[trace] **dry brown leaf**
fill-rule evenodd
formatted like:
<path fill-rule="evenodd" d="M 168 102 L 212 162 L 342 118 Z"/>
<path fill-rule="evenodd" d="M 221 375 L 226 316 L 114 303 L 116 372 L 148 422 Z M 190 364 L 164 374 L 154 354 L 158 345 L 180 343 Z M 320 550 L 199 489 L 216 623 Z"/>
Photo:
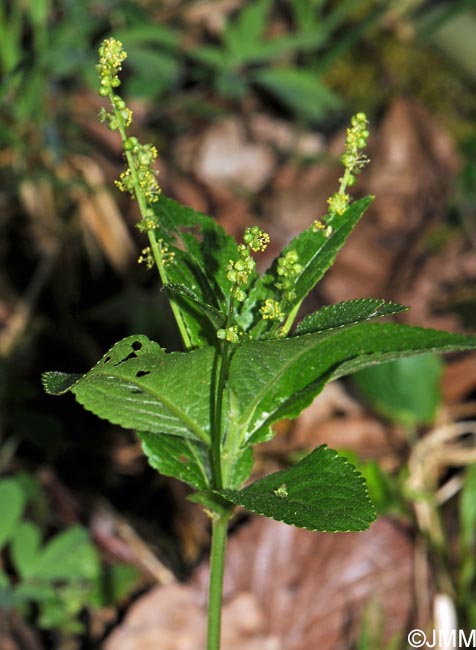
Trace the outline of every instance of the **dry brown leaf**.
<path fill-rule="evenodd" d="M 77 202 L 77 208 L 83 227 L 91 233 L 107 258 L 116 271 L 123 273 L 127 270 L 135 250 L 134 244 L 120 212 L 107 187 L 107 183 L 102 169 L 98 163 L 90 157 L 76 155 L 71 158 L 71 164 L 83 177 L 89 190 L 78 186 L 70 192 Z"/>
<path fill-rule="evenodd" d="M 325 214 L 327 206 L 326 202 L 328 197 L 332 192 L 332 188 L 337 187 L 340 170 L 321 166 L 307 166 L 298 162 L 288 162 L 281 166 L 273 180 L 273 190 L 270 198 L 266 204 L 266 212 L 270 215 L 268 229 L 271 235 L 272 241 L 276 241 L 278 246 L 282 247 L 317 218 Z"/>
<path fill-rule="evenodd" d="M 439 217 L 459 166 L 459 161 L 453 141 L 442 129 L 422 106 L 402 98 L 397 98 L 390 106 L 375 136 L 371 150 L 372 161 L 365 178 L 365 192 L 377 195 L 372 211 L 382 230 L 392 232 L 400 237 L 404 237 L 419 230 L 424 223 Z"/>
<path fill-rule="evenodd" d="M 476 300 L 476 293 L 474 289 L 476 280 L 476 252 L 471 244 L 463 238 L 458 237 L 451 241 L 442 249 L 429 256 L 422 256 L 414 260 L 414 264 L 417 268 L 396 295 L 396 299 L 410 305 L 412 310 L 406 313 L 402 318 L 425 326 L 454 331 L 462 329 L 462 324 L 454 310 L 460 293 L 465 293 L 466 287 L 469 299 Z M 467 297 L 463 295 L 463 300 Z"/>
<path fill-rule="evenodd" d="M 327 444 L 334 449 L 354 451 L 361 459 L 377 458 L 385 463 L 386 468 L 398 465 L 399 452 L 407 444 L 403 429 L 388 424 L 368 414 L 363 407 L 346 392 L 342 382 L 333 382 L 327 386 L 319 396 L 293 422 L 281 423 L 274 439 L 258 448 L 259 458 L 265 459 L 270 456 L 289 457 L 293 452 L 310 450 L 321 444 Z"/>
<path fill-rule="evenodd" d="M 256 518 L 243 527 L 230 539 L 225 577 L 223 623 L 223 647 L 227 650 L 344 650 L 356 639 L 366 602 L 381 610 L 385 640 L 405 629 L 412 609 L 412 544 L 407 534 L 396 525 L 385 519 L 380 520 L 364 533 L 340 534 L 316 534 L 261 518 Z M 205 614 L 208 567 L 204 564 L 191 584 L 156 588 L 142 598 L 131 608 L 124 622 L 108 639 L 104 646 L 105 650 L 145 650 L 159 647 L 163 650 L 202 650 L 205 645 Z"/>
<path fill-rule="evenodd" d="M 476 361 L 473 355 L 468 355 L 462 359 L 446 364 L 442 382 L 443 403 L 456 403 L 464 399 L 472 393 L 476 393 Z"/>
<path fill-rule="evenodd" d="M 0 610 L 0 650 L 43 650 L 44 646 L 38 637 L 37 631 L 29 627 L 16 612 L 6 609 Z"/>

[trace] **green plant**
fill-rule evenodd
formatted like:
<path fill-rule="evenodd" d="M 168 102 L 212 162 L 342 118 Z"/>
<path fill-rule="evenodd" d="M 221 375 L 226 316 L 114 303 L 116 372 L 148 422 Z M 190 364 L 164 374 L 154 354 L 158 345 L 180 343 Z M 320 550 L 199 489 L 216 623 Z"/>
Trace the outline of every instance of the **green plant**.
<path fill-rule="evenodd" d="M 375 409 L 390 420 L 403 425 L 411 429 L 422 424 L 432 424 L 435 420 L 437 410 L 441 402 L 441 395 L 440 382 L 443 369 L 440 359 L 433 355 L 420 355 L 420 356 L 400 359 L 364 369 L 354 374 L 353 379 L 360 391 Z"/>
<path fill-rule="evenodd" d="M 356 6 L 352 0 L 345 0 L 330 8 L 321 0 L 292 2 L 288 8 L 291 25 L 288 32 L 271 38 L 267 32 L 274 6 L 271 0 L 259 0 L 243 7 L 227 24 L 217 43 L 190 48 L 186 55 L 201 66 L 197 76 L 210 75 L 215 90 L 227 98 L 241 98 L 251 88 L 264 91 L 301 119 L 315 121 L 341 107 L 341 99 L 321 79 L 323 73 L 338 54 L 352 46 L 370 26 L 376 22 L 386 8 L 385 2 L 376 8 L 365 8 L 356 25 L 348 25 L 343 34 L 339 33 L 349 16 L 350 10 Z"/>
<path fill-rule="evenodd" d="M 0 502 L 2 506 L 2 516 L 0 520 L 0 551 L 7 548 L 14 576 L 0 569 L 0 608 L 5 611 L 16 610 L 28 615 L 34 604 L 38 610 L 37 623 L 40 628 L 52 630 L 65 634 L 75 633 L 83 629 L 77 615 L 88 603 L 95 590 L 100 573 L 99 560 L 86 530 L 78 525 L 56 534 L 44 544 L 40 527 L 24 515 L 28 500 L 28 492 L 20 476 L 0 479 Z"/>
<path fill-rule="evenodd" d="M 465 469 L 463 487 L 460 495 L 459 508 L 459 522 L 460 528 L 458 556 L 458 602 L 463 615 L 463 620 L 469 629 L 473 629 L 476 625 L 476 603 L 475 599 L 476 585 L 476 569 L 474 563 L 474 557 L 476 549 L 476 506 L 474 496 L 476 489 L 476 465 L 472 464 Z"/>
<path fill-rule="evenodd" d="M 239 245 L 212 219 L 162 196 L 153 167 L 157 149 L 126 134 L 133 115 L 117 91 L 122 63 L 126 56 L 120 42 L 108 38 L 100 48 L 100 94 L 111 101 L 112 111 L 101 110 L 101 119 L 113 130 L 118 130 L 123 142 L 127 166 L 116 185 L 137 200 L 142 217 L 138 226 L 150 240 L 140 259 L 159 272 L 184 343 L 185 352 L 168 352 L 143 335 L 130 336 L 115 344 L 91 370 L 82 376 L 50 371 L 42 376 L 46 391 L 57 396 L 71 391 L 83 406 L 105 420 L 136 430 L 150 464 L 161 473 L 178 478 L 196 490 L 190 499 L 203 505 L 212 519 L 208 650 L 219 649 L 221 600 L 227 526 L 236 506 L 297 526 L 320 531 L 359 531 L 367 528 L 376 516 L 363 479 L 351 464 L 323 445 L 294 465 L 246 486 L 253 465 L 253 446 L 273 437 L 272 424 L 282 418 L 295 418 L 331 380 L 381 362 L 428 351 L 443 352 L 476 348 L 476 337 L 387 323 L 377 324 L 368 321 L 405 310 L 405 306 L 377 299 L 354 300 L 323 308 L 301 320 L 292 331 L 301 303 L 334 261 L 336 255 L 372 200 L 368 197 L 352 203 L 347 191 L 368 159 L 362 153 L 368 134 L 366 117 L 361 113 L 352 118 L 342 159 L 345 170 L 338 190 L 329 200 L 329 214 L 314 223 L 288 244 L 263 275 L 256 274 L 253 254 L 265 248 L 270 238 L 258 227 L 247 228 Z"/>

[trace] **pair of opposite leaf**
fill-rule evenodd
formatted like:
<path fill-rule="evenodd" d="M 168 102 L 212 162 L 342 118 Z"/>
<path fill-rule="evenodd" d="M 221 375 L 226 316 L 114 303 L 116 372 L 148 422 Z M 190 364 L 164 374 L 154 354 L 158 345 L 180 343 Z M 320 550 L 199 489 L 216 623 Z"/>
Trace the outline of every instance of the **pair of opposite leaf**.
<path fill-rule="evenodd" d="M 353 300 L 320 309 L 298 323 L 292 336 L 269 338 L 272 323 L 263 322 L 259 309 L 265 300 L 278 296 L 277 259 L 262 277 L 253 273 L 245 300 L 238 305 L 233 316 L 245 335 L 232 347 L 224 391 L 221 430 L 224 465 L 223 489 L 214 489 L 210 462 L 212 393 L 214 370 L 221 343 L 216 338 L 216 330 L 223 325 L 231 283 L 225 274 L 226 261 L 236 253 L 236 244 L 213 220 L 162 196 L 154 208 L 161 226 L 158 234 L 175 255 L 167 270 L 172 296 L 179 301 L 193 350 L 168 353 L 144 336 L 131 336 L 119 342 L 85 376 L 50 372 L 44 375 L 44 388 L 53 395 L 71 391 L 84 407 L 108 421 L 137 431 L 150 464 L 164 474 L 178 478 L 199 491 L 192 498 L 212 510 L 220 510 L 220 503 L 240 505 L 253 512 L 312 530 L 341 531 L 366 529 L 375 516 L 363 479 L 348 462 L 323 445 L 291 468 L 278 472 L 241 489 L 252 471 L 252 445 L 272 438 L 271 425 L 280 418 L 294 418 L 313 400 L 327 382 L 373 364 L 425 352 L 444 352 L 476 348 L 476 336 L 459 335 L 392 323 L 378 324 L 367 321 L 406 310 L 403 306 L 377 299 Z M 298 306 L 330 266 L 371 200 L 363 199 L 351 205 L 343 214 L 333 214 L 325 230 L 314 225 L 296 237 L 282 253 L 297 251 L 300 266 L 287 307 L 290 312 Z"/>

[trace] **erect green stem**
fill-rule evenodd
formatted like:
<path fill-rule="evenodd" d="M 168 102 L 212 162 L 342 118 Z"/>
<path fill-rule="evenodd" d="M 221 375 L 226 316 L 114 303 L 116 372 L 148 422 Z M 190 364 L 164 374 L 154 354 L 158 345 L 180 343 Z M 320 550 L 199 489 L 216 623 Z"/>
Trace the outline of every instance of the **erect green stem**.
<path fill-rule="evenodd" d="M 210 568 L 209 589 L 208 612 L 207 650 L 220 650 L 221 617 L 225 555 L 227 535 L 227 526 L 229 515 L 224 515 L 213 520 L 212 531 L 212 539 L 210 555 Z"/>
<path fill-rule="evenodd" d="M 222 428 L 223 400 L 226 378 L 228 372 L 230 344 L 224 340 L 220 349 L 216 371 L 215 398 L 212 427 L 211 446 L 211 451 L 214 489 L 221 489 L 223 486 L 222 463 L 222 441 Z"/>
<path fill-rule="evenodd" d="M 147 215 L 147 203 L 144 195 L 140 188 L 139 180 L 135 166 L 133 157 L 131 152 L 125 149 L 125 154 L 134 184 L 135 188 L 135 194 L 139 207 L 142 218 L 145 220 Z M 148 229 L 147 233 L 152 254 L 158 270 L 162 283 L 164 286 L 168 283 L 168 279 L 162 254 L 153 229 Z M 191 348 L 192 344 L 180 310 L 176 302 L 173 297 L 169 297 L 171 307 L 185 347 L 187 350 Z M 127 139 L 126 128 L 123 117 L 120 112 L 115 109 L 112 90 L 109 97 L 118 124 L 118 128 L 124 147 Z"/>
<path fill-rule="evenodd" d="M 228 521 L 231 514 L 232 508 L 228 513 L 214 516 L 212 526 L 212 540 L 210 554 L 210 567 L 208 613 L 207 650 L 220 650 L 221 622 L 223 582 Z M 223 401 L 226 378 L 228 373 L 230 357 L 230 344 L 227 340 L 223 340 L 217 351 L 215 370 L 215 383 L 214 387 L 211 438 L 211 458 L 213 487 L 218 490 L 223 487 L 222 462 L 222 425 Z M 225 324 L 225 328 L 229 326 L 233 313 L 233 296 L 230 301 L 229 309 Z"/>

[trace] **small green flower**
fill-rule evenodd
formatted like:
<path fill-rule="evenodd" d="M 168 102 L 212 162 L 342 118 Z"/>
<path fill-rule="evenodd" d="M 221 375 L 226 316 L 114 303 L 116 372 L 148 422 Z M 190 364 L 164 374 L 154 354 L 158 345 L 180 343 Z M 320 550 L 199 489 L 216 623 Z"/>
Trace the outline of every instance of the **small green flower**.
<path fill-rule="evenodd" d="M 256 264 L 249 251 L 245 245 L 242 244 L 237 247 L 239 255 L 239 259 L 235 261 L 231 260 L 228 263 L 225 268 L 228 280 L 234 284 L 241 286 L 245 285 L 248 281 L 250 273 L 254 270 Z"/>
<path fill-rule="evenodd" d="M 151 144 L 141 144 L 136 137 L 127 137 L 126 130 L 132 122 L 132 112 L 121 97 L 112 90 L 120 85 L 118 74 L 122 67 L 122 63 L 127 56 L 123 49 L 122 43 L 114 38 L 110 38 L 103 41 L 99 49 L 100 58 L 97 67 L 100 80 L 100 95 L 109 97 L 112 107 L 112 112 L 108 112 L 105 108 L 101 108 L 99 115 L 99 120 L 104 123 L 112 130 L 119 130 L 123 141 L 128 165 L 115 183 L 121 192 L 128 192 L 133 198 L 140 199 L 143 216 L 140 226 L 142 230 L 151 230 L 157 226 L 155 218 L 148 216 L 149 212 L 148 206 L 157 201 L 161 190 L 157 180 L 157 173 L 153 166 L 158 155 L 156 147 Z"/>
<path fill-rule="evenodd" d="M 130 167 L 121 173 L 120 177 L 116 184 L 121 191 L 128 192 L 134 197 L 137 189 L 136 184 L 138 181 L 139 187 L 148 203 L 153 203 L 157 201 L 161 190 L 156 177 L 156 171 L 151 168 L 158 155 L 156 147 L 150 144 L 140 144 L 136 138 L 127 138 L 125 141 L 125 149 L 129 154 L 136 173 L 134 178 Z"/>
<path fill-rule="evenodd" d="M 362 151 L 366 146 L 369 135 L 367 118 L 364 113 L 358 113 L 351 118 L 351 125 L 347 130 L 346 135 L 345 150 L 341 157 L 341 161 L 344 166 L 344 175 L 339 179 L 340 183 L 339 190 L 328 199 L 329 211 L 332 214 L 344 214 L 350 203 L 350 197 L 347 192 L 347 188 L 355 183 L 356 177 L 369 162 L 368 158 Z"/>
<path fill-rule="evenodd" d="M 284 318 L 285 314 L 281 309 L 279 302 L 273 299 L 268 298 L 260 308 L 260 312 L 261 316 L 264 320 L 275 320 L 279 321 Z"/>
<path fill-rule="evenodd" d="M 327 201 L 329 208 L 330 213 L 335 213 L 340 215 L 344 213 L 347 209 L 349 205 L 350 201 L 350 197 L 347 193 L 335 192 Z"/>
<path fill-rule="evenodd" d="M 243 238 L 244 243 L 254 252 L 263 252 L 266 248 L 270 241 L 269 235 L 257 226 L 256 226 L 246 228 Z"/>
<path fill-rule="evenodd" d="M 325 230 L 326 226 L 321 220 L 317 219 L 313 221 L 312 228 L 315 233 L 316 232 L 320 231 Z"/>
<path fill-rule="evenodd" d="M 217 339 L 224 340 L 231 343 L 238 343 L 240 334 L 237 326 L 233 325 L 225 329 L 217 329 Z"/>
<path fill-rule="evenodd" d="M 175 251 L 170 251 L 168 245 L 163 239 L 159 239 L 157 243 L 159 248 L 163 263 L 166 266 L 174 263 L 175 257 Z"/>
<path fill-rule="evenodd" d="M 126 53 L 121 42 L 113 38 L 109 38 L 104 40 L 99 49 L 100 60 L 96 68 L 99 74 L 100 84 L 99 94 L 102 96 L 108 96 L 112 88 L 118 87 L 121 83 L 118 76 L 118 72 L 122 69 L 122 63 L 127 57 Z"/>
<path fill-rule="evenodd" d="M 145 247 L 142 251 L 137 261 L 140 264 L 145 263 L 148 270 L 152 269 L 155 263 L 150 247 Z"/>
<path fill-rule="evenodd" d="M 284 256 L 279 258 L 277 264 L 277 274 L 280 278 L 278 282 L 275 282 L 275 287 L 282 291 L 284 301 L 292 301 L 295 297 L 294 287 L 297 276 L 302 272 L 303 268 L 299 261 L 299 256 L 296 250 L 289 250 Z"/>
<path fill-rule="evenodd" d="M 150 230 L 153 230 L 159 227 L 159 222 L 157 216 L 151 208 L 147 208 L 144 214 L 143 218 L 136 224 L 137 229 L 141 232 L 146 232 Z"/>

